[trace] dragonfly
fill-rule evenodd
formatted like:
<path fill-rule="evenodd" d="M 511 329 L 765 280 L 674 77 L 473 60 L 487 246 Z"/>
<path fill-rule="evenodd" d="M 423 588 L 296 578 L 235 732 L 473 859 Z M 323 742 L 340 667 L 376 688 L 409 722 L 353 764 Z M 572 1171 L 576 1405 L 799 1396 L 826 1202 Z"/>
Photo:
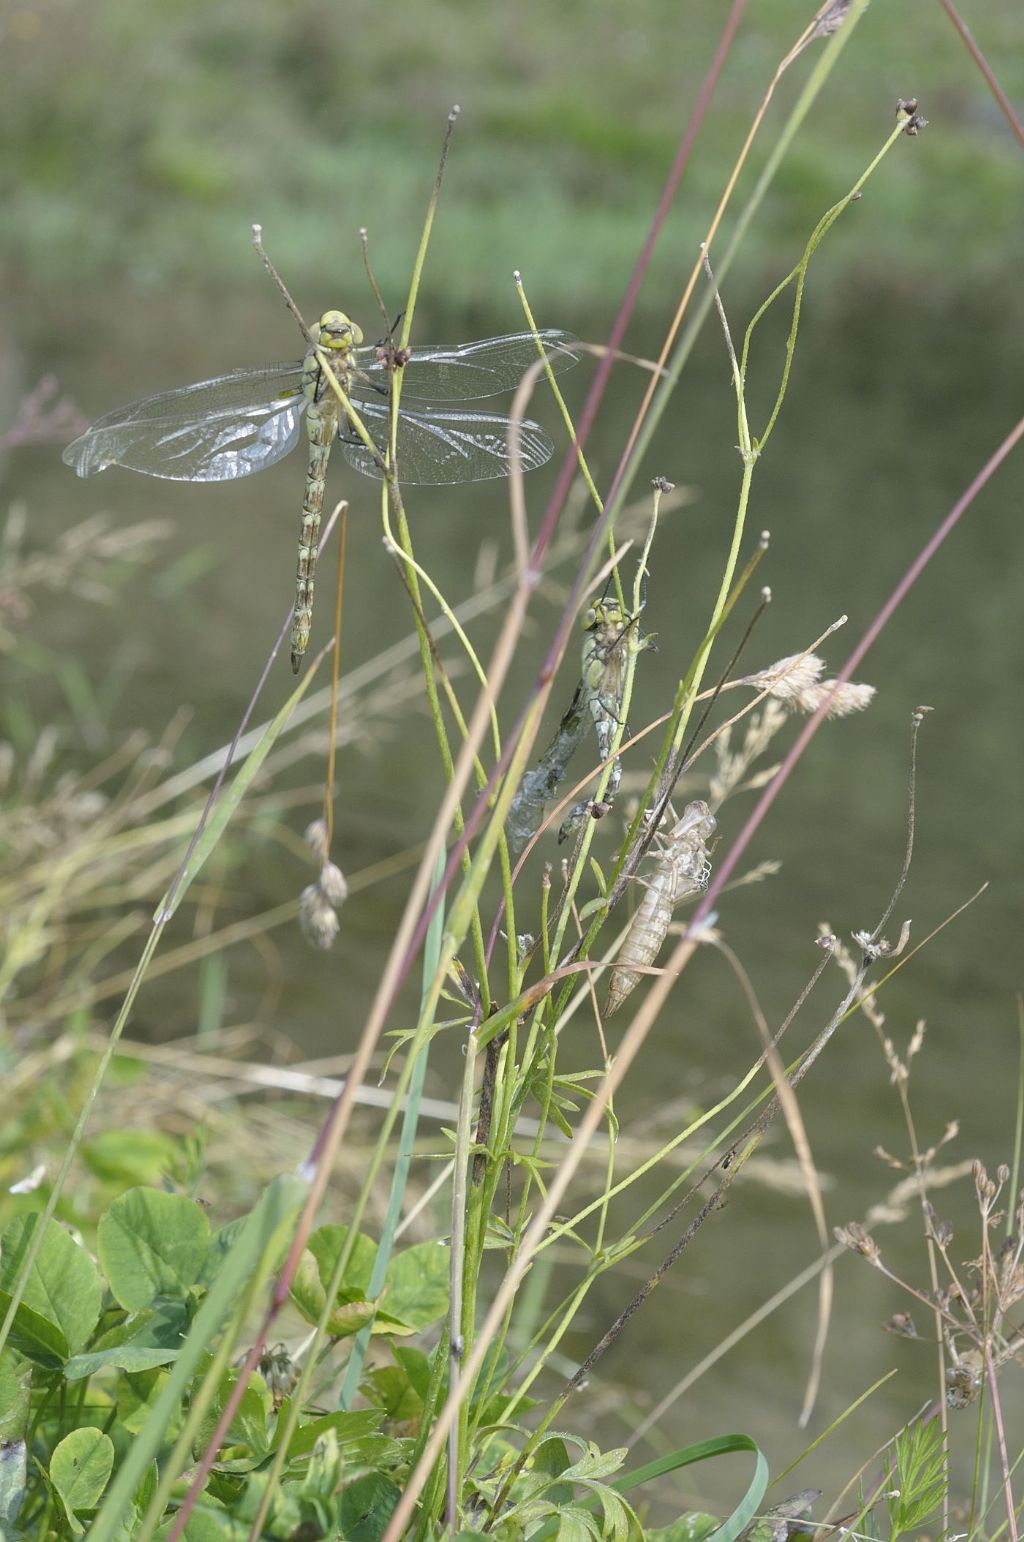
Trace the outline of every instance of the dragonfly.
<path fill-rule="evenodd" d="M 552 329 L 512 334 L 463 344 L 396 349 L 390 339 L 364 346 L 362 329 L 342 311 L 328 310 L 321 316 L 302 360 L 243 369 L 149 397 L 105 414 L 64 450 L 62 459 L 84 478 L 114 465 L 164 479 L 198 482 L 232 481 L 273 466 L 299 445 L 305 418 L 308 464 L 298 553 L 295 600 L 290 639 L 292 669 L 297 673 L 309 642 L 317 555 L 327 464 L 336 440 L 347 463 L 367 477 L 385 478 L 390 428 L 390 398 L 396 374 L 401 370 L 401 403 L 397 416 L 396 478 L 406 484 L 444 485 L 506 477 L 514 464 L 531 471 L 545 464 L 553 453 L 553 442 L 539 424 L 485 411 L 448 408 L 447 403 L 480 401 L 516 387 L 529 366 L 541 358 L 557 373 L 577 363 L 576 340 L 569 332 Z M 353 410 L 342 405 L 325 368 L 324 359 Z M 351 414 L 356 414 L 368 438 L 362 438 Z"/>
<path fill-rule="evenodd" d="M 659 952 L 671 922 L 673 910 L 685 898 L 705 891 L 710 878 L 711 866 L 708 856 L 708 844 L 718 824 L 706 801 L 698 799 L 690 803 L 666 835 L 655 834 L 659 855 L 653 874 L 644 881 L 645 893 L 631 923 L 610 978 L 606 1007 L 607 1015 L 617 1010 L 636 986 Z"/>
<path fill-rule="evenodd" d="M 642 638 L 632 630 L 638 618 L 624 614 L 616 599 L 605 596 L 586 611 L 580 682 L 552 740 L 538 762 L 524 775 L 510 807 L 505 826 L 512 850 L 517 855 L 535 834 L 541 822 L 546 805 L 565 776 L 571 758 L 593 722 L 602 760 L 610 758 L 625 682 L 628 647 L 636 651 L 653 646 L 653 638 Z M 574 806 L 559 828 L 559 843 L 578 830 L 587 814 L 602 818 L 610 810 L 621 779 L 621 763 L 616 755 L 602 803 L 586 800 Z"/>

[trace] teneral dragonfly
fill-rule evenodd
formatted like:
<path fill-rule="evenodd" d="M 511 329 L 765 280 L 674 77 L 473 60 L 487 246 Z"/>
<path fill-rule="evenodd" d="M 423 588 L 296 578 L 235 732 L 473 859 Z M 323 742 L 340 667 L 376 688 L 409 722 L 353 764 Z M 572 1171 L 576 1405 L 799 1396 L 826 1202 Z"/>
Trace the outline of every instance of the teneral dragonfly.
<path fill-rule="evenodd" d="M 698 799 L 686 806 L 682 816 L 664 836 L 654 836 L 660 855 L 652 875 L 644 880 L 645 892 L 631 923 L 610 978 L 605 1012 L 610 1014 L 620 1007 L 654 961 L 667 934 L 674 908 L 685 898 L 700 893 L 706 889 L 712 871 L 706 848 L 718 824 L 706 801 Z"/>
<path fill-rule="evenodd" d="M 366 476 L 384 477 L 390 422 L 389 397 L 396 370 L 401 369 L 401 404 L 397 424 L 397 478 L 408 484 L 440 485 L 505 477 L 515 462 L 527 471 L 543 465 L 554 451 L 550 438 L 536 423 L 491 413 L 437 407 L 441 403 L 481 400 L 516 387 L 528 367 L 542 356 L 556 372 L 577 362 L 572 334 L 555 330 L 528 332 L 451 346 L 426 346 L 400 353 L 388 343 L 363 346 L 363 331 L 341 311 L 329 310 L 314 329 L 314 342 L 302 360 L 244 369 L 156 395 L 107 413 L 64 450 L 62 459 L 84 477 L 115 464 L 159 478 L 200 482 L 234 480 L 274 465 L 298 445 L 305 415 L 309 457 L 300 537 L 291 646 L 292 669 L 297 672 L 309 641 L 315 568 L 327 462 L 336 438 L 348 463 Z M 322 354 L 376 448 L 371 450 L 357 432 L 323 368 Z"/>
<path fill-rule="evenodd" d="M 511 804 L 505 827 L 513 853 L 518 854 L 538 831 L 546 806 L 565 776 L 571 758 L 584 739 L 591 722 L 596 730 L 602 761 L 609 758 L 619 721 L 628 650 L 638 651 L 653 644 L 653 639 L 640 637 L 634 626 L 638 618 L 626 615 L 613 597 L 603 596 L 587 609 L 584 625 L 581 677 L 553 739 L 536 764 L 525 773 Z M 587 815 L 602 816 L 610 810 L 621 779 L 621 763 L 616 754 L 601 805 L 588 799 L 574 806 L 561 825 L 558 837 L 560 842 L 578 830 Z"/>

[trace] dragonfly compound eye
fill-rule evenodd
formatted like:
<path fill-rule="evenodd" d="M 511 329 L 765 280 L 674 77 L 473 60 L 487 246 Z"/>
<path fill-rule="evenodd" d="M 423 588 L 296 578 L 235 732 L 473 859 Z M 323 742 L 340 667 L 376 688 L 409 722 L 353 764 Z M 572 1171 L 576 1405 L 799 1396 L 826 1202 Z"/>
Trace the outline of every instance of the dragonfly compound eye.
<path fill-rule="evenodd" d="M 346 349 L 353 346 L 360 346 L 363 341 L 363 332 L 346 314 L 336 310 L 329 310 L 322 315 L 319 322 L 319 342 L 322 347 L 336 349 Z"/>

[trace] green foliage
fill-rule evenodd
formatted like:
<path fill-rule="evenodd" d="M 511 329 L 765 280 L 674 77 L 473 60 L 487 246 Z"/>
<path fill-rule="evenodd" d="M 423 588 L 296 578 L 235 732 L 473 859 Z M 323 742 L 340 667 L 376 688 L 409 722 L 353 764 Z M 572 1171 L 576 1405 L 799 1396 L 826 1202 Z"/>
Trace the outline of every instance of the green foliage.
<path fill-rule="evenodd" d="M 137 1187 L 118 1196 L 97 1225 L 99 1265 L 53 1220 L 47 1225 L 29 1270 L 23 1266 L 40 1218 L 34 1214 L 13 1218 L 0 1238 L 0 1305 L 7 1306 L 19 1284 L 22 1297 L 0 1365 L 0 1521 L 7 1535 L 46 1516 L 57 1535 L 81 1536 L 104 1498 L 112 1475 L 133 1441 L 149 1440 L 164 1460 L 191 1407 L 204 1406 L 191 1440 L 197 1454 L 206 1446 L 238 1377 L 237 1368 L 218 1369 L 217 1346 L 243 1326 L 237 1316 L 208 1340 L 170 1408 L 166 1404 L 169 1368 L 187 1357 L 203 1322 L 198 1308 L 211 1301 L 246 1236 L 239 1222 L 212 1236 L 206 1215 L 185 1195 Z M 230 1534 L 255 1513 L 266 1482 L 258 1473 L 287 1437 L 287 1458 L 271 1514 L 281 1536 L 300 1523 L 374 1542 L 395 1506 L 398 1489 L 390 1474 L 401 1469 L 428 1396 L 430 1368 L 421 1350 L 395 1348 L 395 1361 L 366 1372 L 369 1409 L 323 1415 L 310 1405 L 287 1435 L 291 1380 L 275 1372 L 272 1358 L 245 1389 L 214 1465 L 207 1497 L 196 1523 L 199 1533 Z M 445 1251 L 433 1244 L 398 1251 L 391 1260 L 383 1296 L 392 1295 L 400 1316 L 377 1312 L 373 1330 L 384 1340 L 420 1331 L 445 1309 L 447 1283 L 433 1260 Z M 308 1258 L 328 1274 L 348 1232 L 325 1226 L 311 1237 Z M 349 1284 L 339 1295 L 357 1293 L 373 1266 L 374 1243 L 357 1236 Z M 143 1463 L 130 1509 L 137 1523 L 155 1490 Z M 31 1432 L 33 1463 L 26 1467 L 25 1436 Z M 327 1349 L 326 1370 L 341 1341 Z M 104 1409 L 102 1429 L 94 1423 L 96 1409 Z"/>
<path fill-rule="evenodd" d="M 145 1521 L 164 1536 L 174 1513 L 174 1495 L 157 1484 L 185 1432 L 194 1458 L 205 1451 L 240 1377 L 238 1367 L 224 1364 L 223 1351 L 243 1328 L 244 1308 L 235 1283 L 239 1266 L 247 1274 L 246 1223 L 236 1222 L 211 1235 L 205 1215 L 184 1195 L 137 1187 L 119 1196 L 99 1221 L 99 1268 L 56 1222 L 49 1222 L 28 1272 L 23 1266 L 39 1217 L 27 1215 L 10 1222 L 1 1240 L 5 1302 L 19 1285 L 22 1294 L 9 1345 L 0 1358 L 0 1528 L 12 1539 L 40 1526 L 62 1539 L 134 1534 Z M 266 1535 L 285 1538 L 296 1534 L 379 1542 L 399 1499 L 421 1438 L 444 1395 L 443 1358 L 400 1340 L 429 1326 L 445 1306 L 444 1249 L 431 1242 L 394 1253 L 379 1302 L 362 1301 L 390 1355 L 364 1366 L 359 1393 L 367 1407 L 323 1413 L 318 1398 L 296 1404 L 297 1377 L 282 1349 L 264 1356 L 232 1414 L 186 1536 L 240 1539 L 262 1508 Z M 505 1401 L 494 1396 L 469 1406 L 480 1433 L 480 1456 L 467 1480 L 467 1503 L 474 1511 L 501 1501 L 500 1521 L 490 1534 L 514 1542 L 532 1535 L 631 1542 L 643 1534 L 620 1477 L 625 1451 L 605 1451 L 571 1433 L 550 1432 L 532 1449 L 527 1430 L 493 1423 Z M 321 1387 L 336 1383 L 350 1340 L 349 1323 L 335 1336 L 321 1288 L 348 1244 L 349 1261 L 337 1297 L 357 1297 L 373 1267 L 374 1244 L 344 1227 L 324 1226 L 312 1235 L 306 1257 L 321 1283 L 320 1310 L 333 1336 L 318 1356 Z M 211 1334 L 203 1319 L 218 1293 L 239 1306 Z M 487 1380 L 496 1386 L 509 1372 L 508 1360 L 491 1357 Z M 691 1526 L 684 1542 L 702 1542 L 704 1532 Z M 679 1453 L 683 1463 L 715 1451 Z M 269 1464 L 276 1459 L 281 1470 L 271 1487 Z M 720 1450 L 747 1448 L 734 1437 Z"/>
<path fill-rule="evenodd" d="M 30 1267 L 25 1268 L 39 1218 L 33 1214 L 12 1219 L 0 1238 L 0 1303 L 5 1311 L 10 1307 L 17 1284 L 24 1277 L 23 1291 L 14 1322 L 11 1342 L 31 1357 L 52 1366 L 67 1359 L 83 1346 L 94 1331 L 100 1315 L 102 1287 L 100 1277 L 89 1256 L 54 1221 L 48 1224 Z"/>
<path fill-rule="evenodd" d="M 67 1525 L 73 1535 L 81 1536 L 85 1529 L 79 1517 L 81 1512 L 91 1512 L 96 1508 L 109 1480 L 114 1465 L 115 1448 L 108 1435 L 96 1428 L 82 1427 L 69 1433 L 54 1447 L 49 1466 L 49 1481 L 62 1508 Z"/>
<path fill-rule="evenodd" d="M 715 44 L 722 19 L 718 6 L 691 6 L 682 14 L 658 0 L 554 7 L 528 0 L 512 25 L 501 8 L 478 7 L 470 27 L 450 0 L 408 7 L 283 8 L 272 0 L 151 8 L 125 0 L 84 0 L 65 24 L 41 11 L 30 35 L 10 40 L 18 61 L 0 106 L 0 129 L 10 151 L 0 172 L 6 256 L 23 282 L 94 282 L 121 287 L 235 286 L 248 280 L 243 251 L 249 221 L 258 215 L 287 245 L 287 261 L 302 283 L 322 285 L 341 232 L 354 261 L 358 225 L 389 233 L 375 254 L 385 291 L 401 286 L 417 233 L 425 149 L 453 100 L 464 106 L 447 218 L 437 235 L 439 267 L 458 275 L 447 304 L 462 311 L 486 302 L 514 257 L 526 271 L 544 272 L 549 303 L 571 315 L 582 294 L 601 307 L 612 303 Z M 850 67 L 830 91 L 829 113 L 848 130 L 831 150 L 831 178 L 793 171 L 773 213 L 772 237 L 792 240 L 849 175 L 899 89 L 942 104 L 944 181 L 956 190 L 940 221 L 911 183 L 878 189 L 879 226 L 890 234 L 873 270 L 879 282 L 928 265 L 937 279 L 967 261 L 984 273 L 1000 217 L 1009 235 L 1013 199 L 992 200 L 993 176 L 1013 177 L 1013 144 L 966 97 L 964 56 L 938 9 L 877 6 Z M 692 205 L 707 208 L 718 192 L 764 79 L 766 38 L 795 33 L 806 17 L 783 0 L 764 0 L 745 46 L 733 58 L 714 126 L 687 178 Z M 1020 51 L 1012 6 L 987 8 L 985 46 L 1000 63 L 1008 96 L 1021 99 Z M 749 257 L 761 269 L 769 246 L 755 229 Z M 663 295 L 674 269 L 657 270 Z"/>
<path fill-rule="evenodd" d="M 424 1329 L 444 1314 L 448 1299 L 448 1261 L 442 1247 L 430 1243 L 414 1246 L 390 1258 L 379 1299 L 371 1301 L 369 1295 L 377 1249 L 370 1237 L 355 1237 L 326 1323 L 332 1338 L 348 1337 L 371 1323 L 374 1334 L 407 1335 Z M 290 1290 L 293 1302 L 307 1321 L 315 1323 L 325 1310 L 328 1286 L 349 1238 L 349 1229 L 341 1226 L 323 1226 L 313 1233 Z"/>
<path fill-rule="evenodd" d="M 99 1257 L 112 1295 L 128 1311 L 138 1311 L 152 1306 L 160 1297 L 184 1300 L 200 1274 L 207 1255 L 210 1227 L 205 1215 L 193 1201 L 179 1195 L 138 1188 L 119 1197 L 98 1224 Z"/>
<path fill-rule="evenodd" d="M 905 1533 L 916 1532 L 927 1526 L 941 1510 L 948 1487 L 948 1462 L 943 1429 L 937 1417 L 924 1422 L 915 1423 L 899 1433 L 893 1442 L 890 1454 L 891 1468 L 890 1495 L 887 1500 L 890 1528 L 889 1542 L 894 1542 Z"/>

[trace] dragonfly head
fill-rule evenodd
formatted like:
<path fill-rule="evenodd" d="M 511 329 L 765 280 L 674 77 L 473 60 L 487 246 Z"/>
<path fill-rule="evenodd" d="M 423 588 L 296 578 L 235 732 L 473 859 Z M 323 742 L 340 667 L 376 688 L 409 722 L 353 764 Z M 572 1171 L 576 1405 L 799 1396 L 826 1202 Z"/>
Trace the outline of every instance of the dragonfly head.
<path fill-rule="evenodd" d="M 337 351 L 344 351 L 362 344 L 364 335 L 358 325 L 351 321 L 348 316 L 337 310 L 328 310 L 322 315 L 318 324 L 318 342 L 322 348 Z"/>

